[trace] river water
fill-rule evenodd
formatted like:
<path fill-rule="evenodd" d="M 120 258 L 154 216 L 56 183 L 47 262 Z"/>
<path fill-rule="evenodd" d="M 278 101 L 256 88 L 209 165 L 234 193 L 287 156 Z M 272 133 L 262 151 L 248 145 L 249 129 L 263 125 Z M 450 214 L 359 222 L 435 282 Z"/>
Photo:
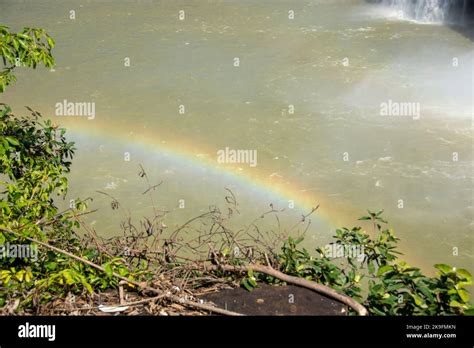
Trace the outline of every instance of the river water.
<path fill-rule="evenodd" d="M 360 0 L 255 1 L 0 1 L 0 22 L 18 31 L 23 26 L 45 27 L 58 43 L 53 52 L 58 64 L 54 71 L 17 69 L 18 82 L 0 97 L 20 114 L 26 104 L 66 127 L 78 149 L 70 177 L 69 197 L 94 197 L 89 207 L 100 210 L 86 219 L 104 237 L 119 233 L 120 210 L 111 210 L 109 198 L 96 192 L 103 191 L 117 198 L 138 219 L 153 213 L 150 197 L 142 194 L 148 184 L 138 175 L 140 163 L 144 167 L 152 184 L 163 182 L 153 193 L 153 203 L 160 209 L 171 211 L 164 222 L 171 228 L 215 205 L 224 208 L 228 187 L 238 199 L 240 215 L 234 218 L 235 227 L 245 225 L 273 206 L 280 209 L 280 231 L 286 231 L 316 204 L 321 204 L 306 235 L 309 246 L 328 242 L 336 226 L 365 225 L 356 220 L 368 210 L 385 209 L 385 217 L 401 241 L 402 250 L 409 261 L 426 269 L 435 262 L 444 262 L 473 270 L 473 158 L 472 115 L 473 41 L 447 26 L 422 23 L 399 15 L 397 9 Z M 56 116 L 57 104 L 65 101 L 94 103 L 94 116 Z M 256 163 L 219 163 L 217 153 L 227 148 L 256 151 Z M 268 215 L 258 222 L 262 228 L 276 230 L 276 219 Z"/>

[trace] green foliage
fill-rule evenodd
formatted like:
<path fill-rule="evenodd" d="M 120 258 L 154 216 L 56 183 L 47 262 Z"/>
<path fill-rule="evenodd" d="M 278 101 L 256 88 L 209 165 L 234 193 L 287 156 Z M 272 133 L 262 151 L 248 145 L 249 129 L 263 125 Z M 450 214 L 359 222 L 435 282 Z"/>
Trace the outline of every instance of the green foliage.
<path fill-rule="evenodd" d="M 298 246 L 303 240 L 302 236 L 296 240 L 290 237 L 283 245 L 281 252 L 278 256 L 278 260 L 281 265 L 280 270 L 287 274 L 303 278 L 323 284 L 333 288 L 338 291 L 342 292 L 355 299 L 360 298 L 360 294 L 361 290 L 360 285 L 361 275 L 358 270 L 357 265 L 352 258 L 348 258 L 348 263 L 346 268 L 341 267 L 330 258 L 325 255 L 325 251 L 320 248 L 316 249 L 318 256 L 313 256 L 304 248 L 298 248 Z M 339 229 L 337 233 L 344 233 Z M 347 230 L 343 231 L 351 232 Z"/>
<path fill-rule="evenodd" d="M 306 249 L 297 247 L 303 238 L 295 240 L 291 237 L 285 242 L 279 255 L 280 267 L 281 271 L 291 275 L 301 277 L 327 285 L 361 302 L 372 315 L 465 315 L 473 313 L 473 308 L 469 301 L 469 294 L 465 287 L 472 284 L 472 277 L 466 269 L 456 269 L 448 265 L 442 264 L 434 265 L 438 272 L 435 277 L 424 276 L 418 268 L 410 267 L 405 261 L 397 262 L 397 255 L 401 254 L 396 250 L 398 239 L 394 235 L 392 231 L 383 227 L 387 222 L 381 218 L 382 211 L 375 213 L 369 211 L 369 215 L 359 219 L 372 222 L 375 236 L 371 237 L 359 227 L 338 229 L 335 236 L 335 245 L 355 247 L 359 250 L 363 250 L 363 257 L 359 258 L 349 254 L 342 257 L 328 257 L 326 250 L 317 247 L 317 257 L 311 256 Z M 360 284 L 364 279 L 368 280 L 364 296 Z"/>
<path fill-rule="evenodd" d="M 19 118 L 14 116 L 8 106 L 0 105 L 0 172 L 5 178 L 0 183 L 5 190 L 0 203 L 0 214 L 2 218 L 2 227 L 15 228 L 22 226 L 22 233 L 28 232 L 28 236 L 41 237 L 41 228 L 36 222 L 41 220 L 48 220 L 58 215 L 58 210 L 53 201 L 52 197 L 53 193 L 64 196 L 67 191 L 68 182 L 65 174 L 70 171 L 71 161 L 75 149 L 73 143 L 65 141 L 65 129 L 59 128 L 48 120 L 42 122 L 40 113 L 33 112 L 31 116 Z M 63 218 L 61 224 L 68 223 Z"/>
<path fill-rule="evenodd" d="M 76 198 L 75 205 L 64 211 L 59 211 L 55 203 L 54 197 L 64 198 L 68 188 L 68 181 L 66 175 L 69 171 L 74 153 L 74 144 L 66 140 L 65 131 L 47 120 L 43 121 L 40 114 L 32 111 L 32 115 L 25 117 L 15 117 L 8 106 L 0 105 L 0 244 L 27 245 L 32 248 L 39 247 L 24 237 L 35 238 L 97 264 L 102 264 L 107 272 L 102 272 L 54 251 L 41 249 L 37 259 L 12 257 L 0 257 L 0 306 L 5 305 L 8 299 L 21 297 L 21 308 L 33 307 L 50 300 L 57 296 L 63 296 L 69 293 L 88 293 L 118 286 L 118 279 L 111 274 L 115 272 L 130 279 L 136 279 L 145 273 L 146 265 L 139 265 L 130 269 L 123 259 L 114 258 L 95 249 L 84 248 L 74 230 L 80 227 L 76 217 L 86 209 L 86 203 Z M 16 235 L 7 231 L 16 231 Z"/>
<path fill-rule="evenodd" d="M 241 282 L 241 286 L 242 286 L 249 291 L 253 291 L 258 285 L 257 283 L 257 279 L 254 275 L 253 270 L 249 269 L 247 272 L 247 277 L 243 278 Z"/>
<path fill-rule="evenodd" d="M 19 33 L 11 33 L 7 26 L 0 25 L 0 56 L 3 62 L 3 68 L 0 72 L 0 93 L 4 92 L 7 86 L 16 81 L 16 76 L 12 73 L 15 68 L 20 66 L 29 67 L 35 69 L 39 63 L 48 68 L 52 68 L 55 62 L 51 52 L 55 44 L 54 40 L 42 29 L 32 28 L 25 28 Z"/>
<path fill-rule="evenodd" d="M 50 121 L 41 122 L 41 116 L 35 112 L 29 117 L 17 118 L 11 113 L 11 109 L 7 106 L 0 104 L 0 172 L 1 176 L 0 185 L 0 227 L 20 232 L 24 236 L 45 240 L 47 236 L 46 231 L 52 229 L 56 230 L 56 237 L 69 237 L 73 226 L 78 225 L 70 219 L 72 211 L 61 215 L 53 200 L 53 193 L 64 196 L 67 190 L 68 181 L 65 175 L 69 170 L 74 152 L 73 144 L 66 141 L 64 136 L 65 130 L 52 125 Z M 0 241 L 13 243 L 19 241 L 17 237 L 0 232 Z M 79 201 L 78 208 L 83 208 L 83 204 Z"/>
<path fill-rule="evenodd" d="M 447 265 L 434 265 L 439 271 L 435 277 L 428 277 L 422 274 L 418 268 L 411 267 L 403 261 L 397 264 L 382 266 L 377 273 L 377 281 L 369 281 L 369 294 L 367 300 L 367 305 L 372 313 L 380 315 L 456 315 L 469 314 L 472 309 L 469 299 L 469 294 L 464 286 L 472 284 L 472 278 L 468 271 L 463 269 L 458 270 Z"/>
<path fill-rule="evenodd" d="M 84 203 L 79 201 L 74 209 L 60 213 L 53 200 L 53 194 L 64 196 L 67 191 L 68 182 L 65 174 L 69 171 L 74 150 L 73 144 L 65 140 L 65 131 L 47 121 L 43 122 L 39 113 L 33 112 L 29 117 L 15 117 L 8 106 L 0 105 L 0 172 L 2 180 L 0 180 L 0 226 L 3 230 L 0 234 L 1 244 L 26 245 L 32 249 L 38 246 L 22 237 L 31 237 L 45 241 L 52 239 L 57 241 L 56 246 L 63 246 L 67 244 L 69 249 L 80 246 L 73 234 L 73 228 L 79 226 L 73 218 L 78 210 L 84 209 Z M 36 286 L 40 289 L 43 278 L 58 279 L 67 277 L 67 284 L 71 284 L 71 279 L 79 279 L 71 268 L 71 262 L 55 252 L 40 253 L 38 260 L 5 257 L 0 259 L 0 279 L 3 287 L 9 292 L 27 293 Z M 19 233 L 21 237 L 7 232 L 7 229 Z M 81 277 L 82 284 L 87 286 Z M 6 294 L 0 294 L 3 299 Z"/>
<path fill-rule="evenodd" d="M 10 108 L 4 104 L 0 104 L 0 245 L 25 245 L 33 249 L 39 246 L 25 238 L 33 238 L 44 242 L 97 264 L 102 264 L 107 274 L 54 251 L 42 249 L 37 258 L 0 257 L 0 307 L 5 305 L 8 300 L 20 299 L 20 308 L 31 308 L 55 298 L 70 293 L 91 292 L 117 286 L 119 281 L 111 274 L 115 272 L 132 280 L 147 274 L 147 264 L 142 263 L 132 268 L 123 260 L 83 246 L 74 230 L 80 227 L 77 216 L 86 210 L 86 203 L 78 199 L 68 210 L 59 211 L 55 203 L 55 197 L 64 198 L 68 188 L 68 181 L 66 176 L 70 169 L 75 149 L 73 143 L 66 140 L 65 129 L 60 128 L 49 120 L 43 120 L 41 114 L 30 109 L 31 115 L 24 117 L 17 117 L 13 115 Z M 55 42 L 43 29 L 26 28 L 20 33 L 11 33 L 6 26 L 0 26 L 0 54 L 4 66 L 0 74 L 0 94 L 10 84 L 16 80 L 12 70 L 20 66 L 34 68 L 41 63 L 49 69 L 55 65 L 51 52 Z"/>

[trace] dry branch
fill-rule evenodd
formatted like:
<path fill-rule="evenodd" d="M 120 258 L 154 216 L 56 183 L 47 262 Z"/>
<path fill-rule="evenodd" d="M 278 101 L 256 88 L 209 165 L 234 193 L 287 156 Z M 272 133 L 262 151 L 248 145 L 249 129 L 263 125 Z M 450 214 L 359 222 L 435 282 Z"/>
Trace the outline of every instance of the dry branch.
<path fill-rule="evenodd" d="M 366 316 L 368 313 L 367 309 L 355 300 L 345 295 L 338 293 L 333 289 L 324 285 L 298 277 L 290 276 L 268 266 L 254 264 L 250 264 L 246 266 L 219 265 L 208 267 L 211 269 L 221 270 L 233 272 L 245 272 L 251 269 L 256 272 L 264 273 L 271 276 L 279 279 L 285 282 L 307 288 L 332 298 L 352 308 L 361 316 Z"/>

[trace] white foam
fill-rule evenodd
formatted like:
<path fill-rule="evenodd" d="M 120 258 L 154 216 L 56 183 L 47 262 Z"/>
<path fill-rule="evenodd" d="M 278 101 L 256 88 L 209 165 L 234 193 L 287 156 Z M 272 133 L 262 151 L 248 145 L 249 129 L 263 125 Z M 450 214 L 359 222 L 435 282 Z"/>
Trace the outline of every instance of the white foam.
<path fill-rule="evenodd" d="M 441 24 L 446 22 L 450 8 L 455 2 L 455 0 L 420 0 L 416 1 L 408 0 L 383 0 L 380 2 L 395 11 L 394 16 L 400 19 L 414 21 L 421 24 Z"/>

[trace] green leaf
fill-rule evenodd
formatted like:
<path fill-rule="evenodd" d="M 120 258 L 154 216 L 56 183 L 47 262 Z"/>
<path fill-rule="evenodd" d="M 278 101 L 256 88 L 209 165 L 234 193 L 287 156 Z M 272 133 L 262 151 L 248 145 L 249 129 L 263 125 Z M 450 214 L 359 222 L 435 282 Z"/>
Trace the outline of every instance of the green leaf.
<path fill-rule="evenodd" d="M 5 139 L 11 144 L 15 146 L 18 146 L 19 144 L 18 140 L 15 138 L 10 136 L 6 136 Z"/>
<path fill-rule="evenodd" d="M 51 48 L 54 48 L 55 44 L 54 40 L 50 37 L 48 35 L 46 39 L 48 44 Z"/>
<path fill-rule="evenodd" d="M 103 266 L 105 271 L 107 275 L 107 276 L 112 277 L 113 275 L 113 271 L 112 267 L 110 263 L 107 263 Z"/>
<path fill-rule="evenodd" d="M 75 283 L 75 281 L 71 273 L 74 272 L 70 269 L 67 269 L 62 272 L 62 274 L 64 279 L 66 280 L 66 284 L 71 285 Z"/>
<path fill-rule="evenodd" d="M 465 279 L 470 285 L 472 282 L 472 277 L 470 273 L 465 269 L 459 269 L 455 272 L 459 275 Z"/>
<path fill-rule="evenodd" d="M 388 314 L 374 307 L 372 308 L 369 307 L 369 311 L 379 316 L 385 316 Z"/>
<path fill-rule="evenodd" d="M 449 301 L 451 302 L 449 303 L 450 307 L 461 308 L 464 306 L 464 305 L 455 300 L 451 300 L 453 301 Z"/>
<path fill-rule="evenodd" d="M 247 279 L 243 279 L 241 282 L 241 285 L 245 287 L 246 290 L 250 292 L 253 291 L 254 288 L 248 283 Z"/>
<path fill-rule="evenodd" d="M 414 300 L 416 305 L 423 308 L 424 307 L 426 307 L 426 305 L 422 298 L 415 294 L 411 294 L 411 295 Z"/>
<path fill-rule="evenodd" d="M 81 284 L 86 288 L 89 293 L 93 293 L 93 290 L 91 286 L 86 280 L 84 276 L 81 276 L 80 278 L 81 280 Z"/>
<path fill-rule="evenodd" d="M 387 291 L 390 292 L 400 289 L 405 287 L 405 284 L 401 283 L 396 283 L 398 284 L 394 284 L 387 287 Z"/>
<path fill-rule="evenodd" d="M 389 271 L 392 271 L 393 270 L 393 266 L 389 265 L 385 265 L 381 267 L 380 267 L 377 273 L 377 276 L 380 276 L 385 273 Z"/>
<path fill-rule="evenodd" d="M 375 295 L 382 296 L 384 292 L 382 284 L 375 284 L 377 285 L 370 286 L 370 292 Z"/>
<path fill-rule="evenodd" d="M 452 267 L 446 264 L 435 264 L 434 267 L 439 270 L 444 274 L 451 272 L 453 269 Z"/>
<path fill-rule="evenodd" d="M 375 267 L 372 261 L 368 261 L 368 270 L 370 274 L 373 274 L 375 271 Z"/>
<path fill-rule="evenodd" d="M 49 262 L 45 264 L 45 268 L 51 271 L 54 271 L 57 267 L 57 263 L 52 261 L 50 262 Z"/>
<path fill-rule="evenodd" d="M 295 240 L 294 241 L 295 244 L 297 244 L 301 243 L 304 239 L 304 237 L 302 236 L 300 237 Z"/>
<path fill-rule="evenodd" d="M 470 297 L 468 292 L 467 291 L 463 289 L 461 289 L 457 290 L 457 292 L 458 294 L 462 300 L 463 301 L 467 303 L 468 302 Z"/>
<path fill-rule="evenodd" d="M 418 286 L 418 290 L 426 297 L 432 302 L 434 301 L 434 297 L 428 288 L 424 286 Z"/>
<path fill-rule="evenodd" d="M 359 220 L 371 220 L 371 217 L 369 216 L 364 216 L 358 219 Z"/>
<path fill-rule="evenodd" d="M 248 278 L 248 283 L 254 288 L 258 286 L 257 282 L 256 282 L 255 278 L 251 277 L 253 278 Z"/>
<path fill-rule="evenodd" d="M 304 269 L 305 269 L 305 264 L 301 264 L 296 267 L 296 271 L 299 272 Z"/>

